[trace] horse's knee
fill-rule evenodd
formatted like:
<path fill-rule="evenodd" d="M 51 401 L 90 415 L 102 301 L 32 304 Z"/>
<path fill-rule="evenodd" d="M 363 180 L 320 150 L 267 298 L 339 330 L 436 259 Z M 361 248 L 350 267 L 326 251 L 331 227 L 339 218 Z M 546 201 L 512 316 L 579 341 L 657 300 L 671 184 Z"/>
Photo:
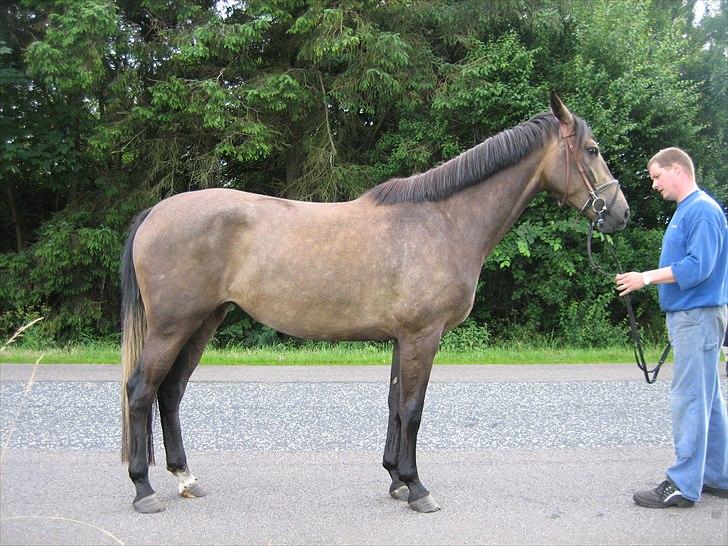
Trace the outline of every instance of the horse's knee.
<path fill-rule="evenodd" d="M 150 411 L 153 399 L 149 401 L 147 397 L 137 396 L 132 396 L 128 399 L 130 419 L 134 420 L 136 418 L 147 417 Z"/>
<path fill-rule="evenodd" d="M 127 399 L 130 411 L 137 410 L 143 405 L 145 397 L 143 391 L 145 391 L 143 381 L 139 376 L 139 374 L 134 374 L 128 379 L 126 386 Z"/>
<path fill-rule="evenodd" d="M 130 415 L 134 416 L 140 414 L 146 415 L 150 409 L 156 394 L 143 380 L 134 375 L 128 380 L 126 388 L 127 392 L 127 397 Z"/>

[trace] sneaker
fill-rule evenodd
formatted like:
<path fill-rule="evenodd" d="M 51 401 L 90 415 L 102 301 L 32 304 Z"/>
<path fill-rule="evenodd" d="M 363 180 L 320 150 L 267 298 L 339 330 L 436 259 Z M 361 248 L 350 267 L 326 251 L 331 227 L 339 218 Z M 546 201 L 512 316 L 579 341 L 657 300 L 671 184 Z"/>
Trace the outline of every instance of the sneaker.
<path fill-rule="evenodd" d="M 704 484 L 702 488 L 702 493 L 703 493 L 723 498 L 728 498 L 728 489 L 723 489 Z"/>
<path fill-rule="evenodd" d="M 684 507 L 690 507 L 694 505 L 694 501 L 684 498 L 680 490 L 669 480 L 665 480 L 656 488 L 652 490 L 642 491 L 636 492 L 633 496 L 634 502 L 641 506 L 652 508 L 664 508 L 673 506 Z"/>

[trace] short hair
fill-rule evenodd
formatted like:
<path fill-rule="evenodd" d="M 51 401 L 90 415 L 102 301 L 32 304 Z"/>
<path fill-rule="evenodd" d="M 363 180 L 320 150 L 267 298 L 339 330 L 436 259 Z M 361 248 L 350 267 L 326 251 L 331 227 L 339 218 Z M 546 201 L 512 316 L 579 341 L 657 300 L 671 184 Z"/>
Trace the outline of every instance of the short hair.
<path fill-rule="evenodd" d="M 695 177 L 695 171 L 693 162 L 691 158 L 686 152 L 679 148 L 675 147 L 670 147 L 659 151 L 648 161 L 647 166 L 648 170 L 653 163 L 657 163 L 660 168 L 664 168 L 673 164 L 677 164 L 683 167 L 683 168 L 694 181 Z"/>

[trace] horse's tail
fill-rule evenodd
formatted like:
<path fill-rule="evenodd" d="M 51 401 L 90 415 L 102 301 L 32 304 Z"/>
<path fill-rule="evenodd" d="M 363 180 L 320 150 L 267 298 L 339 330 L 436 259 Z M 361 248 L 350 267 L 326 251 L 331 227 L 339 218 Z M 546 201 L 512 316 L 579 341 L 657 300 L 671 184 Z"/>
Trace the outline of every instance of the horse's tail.
<path fill-rule="evenodd" d="M 123 377 L 121 386 L 122 396 L 122 443 L 121 456 L 122 462 L 128 462 L 131 441 L 130 436 L 130 423 L 129 406 L 127 392 L 127 384 L 138 365 L 143 347 L 146 330 L 146 317 L 133 263 L 133 243 L 138 229 L 149 213 L 151 209 L 147 209 L 139 214 L 132 223 L 122 254 L 121 265 L 121 319 L 122 329 L 121 358 Z M 148 426 L 148 451 L 147 455 L 150 464 L 154 464 L 154 457 L 151 426 L 152 412 L 150 412 Z"/>

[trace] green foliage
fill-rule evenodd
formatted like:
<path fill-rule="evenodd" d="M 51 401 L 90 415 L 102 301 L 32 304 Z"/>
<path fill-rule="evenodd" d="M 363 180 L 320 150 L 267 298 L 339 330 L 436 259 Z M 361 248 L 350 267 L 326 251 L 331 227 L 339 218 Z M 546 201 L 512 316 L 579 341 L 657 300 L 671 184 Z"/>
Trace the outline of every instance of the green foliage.
<path fill-rule="evenodd" d="M 728 200 L 727 85 L 728 17 L 724 0 L 698 23 L 692 19 L 693 2 L 646 0 L 560 0 L 479 2 L 471 0 L 401 1 L 259 0 L 231 3 L 185 0 L 23 0 L 0 11 L 0 181 L 3 193 L 0 207 L 0 333 L 9 333 L 26 318 L 45 316 L 27 343 L 114 337 L 117 327 L 119 253 L 133 214 L 176 192 L 222 186 L 299 199 L 348 200 L 387 178 L 422 171 L 547 108 L 548 90 L 556 89 L 571 109 L 589 122 L 632 207 L 632 222 L 613 242 L 623 268 L 639 270 L 655 267 L 663 229 L 674 207 L 654 196 L 644 169 L 647 158 L 666 145 L 684 146 L 696 161 L 699 183 L 725 204 Z M 624 342 L 625 312 L 609 278 L 592 272 L 585 256 L 586 225 L 571 211 L 559 209 L 552 198 L 541 194 L 485 262 L 470 320 L 446 336 L 445 345 L 467 349 L 524 339 L 598 346 Z M 217 335 L 219 345 L 280 343 L 280 335 L 233 311 Z M 656 343 L 664 329 L 654 289 L 648 289 L 634 298 L 645 336 Z M 594 242 L 605 269 L 614 269 L 601 241 Z"/>
<path fill-rule="evenodd" d="M 624 331 L 615 327 L 610 320 L 608 305 L 613 296 L 609 292 L 599 295 L 593 300 L 576 300 L 569 302 L 567 306 L 562 312 L 560 317 L 561 339 L 565 345 L 585 347 L 594 347 L 617 346 L 627 342 Z"/>
<path fill-rule="evenodd" d="M 27 308 L 15 308 L 17 309 L 0 314 L 0 331 L 5 333 L 4 337 L 0 340 L 0 348 L 5 347 L 6 349 L 11 340 L 14 345 L 21 345 L 25 348 L 38 349 L 53 343 L 53 337 L 44 327 L 42 318 L 51 311 L 49 308 L 39 308 L 35 309 Z M 27 325 L 31 325 L 28 329 L 23 328 Z M 40 322 L 32 322 L 40 319 Z"/>
<path fill-rule="evenodd" d="M 236 307 L 232 306 L 228 315 L 216 332 L 213 340 L 213 344 L 220 347 L 260 347 L 280 344 L 282 340 L 279 334 L 274 330 L 259 323 L 257 323 L 245 313 Z"/>
<path fill-rule="evenodd" d="M 478 325 L 473 319 L 466 319 L 460 326 L 446 333 L 443 337 L 441 344 L 441 349 L 445 351 L 456 352 L 464 352 L 481 350 L 489 346 L 490 339 L 490 335 L 486 325 Z"/>
<path fill-rule="evenodd" d="M 33 42 L 27 50 L 26 57 L 30 74 L 37 77 L 45 83 L 65 92 L 87 91 L 98 85 L 105 74 L 104 58 L 110 41 L 116 38 L 119 25 L 115 6 L 111 1 L 97 0 L 77 0 L 73 2 L 58 3 L 67 6 L 62 13 L 51 12 L 48 17 L 44 40 Z"/>
<path fill-rule="evenodd" d="M 441 114 L 460 130 L 465 129 L 470 135 L 475 134 L 480 139 L 520 123 L 538 108 L 543 109 L 543 97 L 547 95 L 547 89 L 532 83 L 534 64 L 533 52 L 526 49 L 515 32 L 508 32 L 494 41 L 484 42 L 474 38 L 464 40 L 463 46 L 467 52 L 465 59 L 453 66 L 446 68 L 447 82 L 434 99 L 432 105 L 435 111 Z"/>
<path fill-rule="evenodd" d="M 118 290 L 117 272 L 121 253 L 121 233 L 106 226 L 87 227 L 83 224 L 89 219 L 84 214 L 64 215 L 59 214 L 42 226 L 38 243 L 23 252 L 0 254 L 0 270 L 11 273 L 4 275 L 5 281 L 0 288 L 0 300 L 8 305 L 9 311 L 0 316 L 4 326 L 10 330 L 19 317 L 45 316 L 46 320 L 39 325 L 40 337 L 59 340 L 90 340 L 100 336 L 110 336 L 114 330 L 116 294 Z"/>

